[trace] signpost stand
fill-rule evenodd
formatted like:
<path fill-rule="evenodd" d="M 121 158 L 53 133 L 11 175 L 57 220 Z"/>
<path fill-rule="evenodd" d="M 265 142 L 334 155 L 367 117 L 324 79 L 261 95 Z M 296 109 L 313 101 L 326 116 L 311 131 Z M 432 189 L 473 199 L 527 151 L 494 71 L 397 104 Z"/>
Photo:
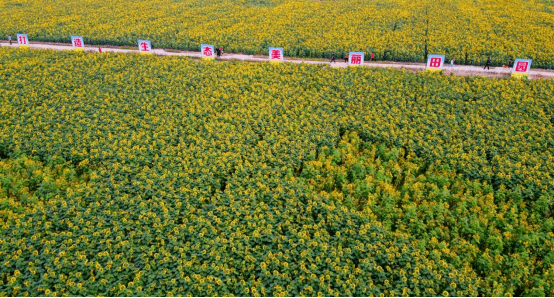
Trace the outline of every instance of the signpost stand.
<path fill-rule="evenodd" d="M 348 61 L 348 66 L 362 66 L 364 62 L 364 52 L 349 52 Z"/>
<path fill-rule="evenodd" d="M 151 44 L 152 43 L 148 40 L 138 40 L 138 44 L 139 52 L 142 54 L 153 54 Z"/>
<path fill-rule="evenodd" d="M 214 45 L 205 44 L 201 44 L 201 51 L 202 59 L 205 60 L 214 60 L 215 58 L 215 49 Z"/>
<path fill-rule="evenodd" d="M 29 41 L 27 35 L 28 34 L 17 34 L 17 38 L 18 44 L 20 48 L 29 48 Z"/>
<path fill-rule="evenodd" d="M 532 59 L 516 59 L 513 66 L 511 76 L 513 78 L 527 78 L 528 76 L 529 71 L 531 67 Z"/>
<path fill-rule="evenodd" d="M 271 47 L 269 49 L 269 56 L 270 62 L 275 63 L 281 63 L 284 61 L 283 52 L 283 48 L 279 48 Z"/>
<path fill-rule="evenodd" d="M 426 67 L 426 71 L 433 72 L 442 72 L 445 59 L 445 55 L 441 55 L 429 54 Z"/>
<path fill-rule="evenodd" d="M 80 36 L 71 36 L 72 43 L 73 47 L 73 50 L 78 51 L 83 51 L 85 50 L 84 46 L 84 42 L 82 37 Z"/>

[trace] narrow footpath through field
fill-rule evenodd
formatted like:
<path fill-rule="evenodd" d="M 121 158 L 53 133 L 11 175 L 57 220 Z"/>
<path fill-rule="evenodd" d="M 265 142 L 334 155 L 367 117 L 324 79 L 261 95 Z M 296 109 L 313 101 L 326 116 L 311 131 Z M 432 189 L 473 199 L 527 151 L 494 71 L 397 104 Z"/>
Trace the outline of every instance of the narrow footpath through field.
<path fill-rule="evenodd" d="M 445 74 L 453 74 L 459 76 L 474 76 L 497 77 L 509 77 L 511 72 L 511 68 L 495 67 L 491 67 L 489 71 L 480 66 L 455 65 L 451 69 L 449 64 L 445 63 L 444 70 Z M 389 67 L 409 70 L 415 72 L 425 70 L 426 66 L 425 63 L 414 63 L 383 61 L 371 62 L 365 61 L 363 66 L 385 68 Z M 336 63 L 331 63 L 327 60 L 292 57 L 285 57 L 285 62 L 290 63 L 299 63 L 322 64 L 329 65 L 332 67 L 347 67 L 347 63 L 338 58 Z M 251 55 L 232 53 L 226 53 L 216 60 L 235 60 L 255 62 L 265 62 L 269 61 L 268 56 L 256 55 Z M 154 55 L 186 56 L 196 58 L 201 58 L 201 52 L 176 50 L 172 49 L 153 48 Z M 34 41 L 30 43 L 30 49 L 72 50 L 72 45 L 67 43 L 38 42 Z M 122 47 L 107 45 L 99 46 L 85 46 L 86 52 L 99 52 L 99 48 L 104 52 L 135 53 L 139 50 L 129 49 L 131 47 Z M 554 78 L 554 70 L 540 69 L 531 69 L 529 75 L 529 79 Z M 10 44 L 5 40 L 0 40 L 0 46 L 14 47 L 18 47 L 17 43 Z"/>

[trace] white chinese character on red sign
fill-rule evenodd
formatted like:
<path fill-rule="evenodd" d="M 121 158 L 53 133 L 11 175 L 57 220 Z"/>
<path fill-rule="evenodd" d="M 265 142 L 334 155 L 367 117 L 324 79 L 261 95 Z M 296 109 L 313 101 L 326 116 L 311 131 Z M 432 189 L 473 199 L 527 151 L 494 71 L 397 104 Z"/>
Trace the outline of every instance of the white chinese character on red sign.
<path fill-rule="evenodd" d="M 436 68 L 440 67 L 442 59 L 442 58 L 437 57 L 433 57 L 429 59 L 431 60 L 430 61 L 429 66 L 432 67 L 438 67 Z"/>
<path fill-rule="evenodd" d="M 271 52 L 271 59 L 276 59 L 280 60 L 281 58 L 281 51 L 276 49 L 273 49 Z"/>
<path fill-rule="evenodd" d="M 209 57 L 213 56 L 213 53 L 211 47 L 204 47 L 203 51 L 203 55 Z"/>
<path fill-rule="evenodd" d="M 80 38 L 76 38 L 75 40 L 74 38 L 74 47 L 83 47 L 82 40 Z"/>
<path fill-rule="evenodd" d="M 351 64 L 356 64 L 361 65 L 361 63 L 362 55 L 358 54 L 352 54 L 351 57 Z"/>
<path fill-rule="evenodd" d="M 141 41 L 140 46 L 141 51 L 145 51 L 148 52 L 149 50 L 149 46 L 147 42 L 142 42 Z"/>
<path fill-rule="evenodd" d="M 518 61 L 515 71 L 518 72 L 527 72 L 528 64 L 528 62 L 524 61 Z"/>

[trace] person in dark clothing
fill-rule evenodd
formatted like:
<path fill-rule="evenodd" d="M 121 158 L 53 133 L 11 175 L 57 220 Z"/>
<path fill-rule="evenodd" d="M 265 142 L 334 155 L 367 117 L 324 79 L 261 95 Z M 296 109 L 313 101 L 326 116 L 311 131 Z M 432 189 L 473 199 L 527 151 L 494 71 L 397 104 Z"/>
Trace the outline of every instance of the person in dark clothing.
<path fill-rule="evenodd" d="M 484 69 L 486 69 L 490 70 L 491 60 L 490 62 L 490 57 L 488 57 L 486 63 L 484 67 Z"/>
<path fill-rule="evenodd" d="M 221 52 L 220 48 L 218 48 L 216 47 L 215 49 L 217 57 L 219 58 L 221 56 Z"/>
<path fill-rule="evenodd" d="M 344 59 L 346 64 L 348 61 L 349 57 L 348 53 L 346 53 Z"/>
<path fill-rule="evenodd" d="M 330 61 L 330 63 L 335 62 L 336 58 L 335 59 L 335 55 L 336 54 L 332 53 Z"/>
<path fill-rule="evenodd" d="M 513 67 L 513 61 L 510 57 L 508 64 L 508 67 L 511 68 Z"/>

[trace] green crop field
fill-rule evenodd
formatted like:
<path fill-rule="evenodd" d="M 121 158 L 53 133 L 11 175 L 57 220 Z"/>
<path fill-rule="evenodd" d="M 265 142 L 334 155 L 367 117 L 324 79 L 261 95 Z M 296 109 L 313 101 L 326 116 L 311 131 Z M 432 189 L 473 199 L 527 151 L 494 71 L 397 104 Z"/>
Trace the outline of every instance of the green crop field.
<path fill-rule="evenodd" d="M 490 0 L 316 0 L 227 0 L 217 1 L 195 0 L 112 0 L 108 2 L 99 0 L 3 0 L 0 4 L 0 36 L 3 40 L 10 34 L 27 33 L 31 41 L 69 42 L 72 35 L 83 36 L 85 44 L 136 46 L 138 39 L 150 39 L 153 47 L 194 50 L 199 51 L 201 43 L 215 44 L 228 52 L 240 52 L 267 55 L 269 47 L 283 47 L 286 56 L 311 57 L 330 57 L 332 52 L 341 57 L 349 51 L 374 52 L 377 60 L 416 61 L 425 62 L 428 54 L 445 54 L 448 60 L 455 58 L 458 64 L 484 64 L 489 56 L 494 66 L 507 65 L 510 58 L 533 59 L 533 67 L 554 69 L 554 5 L 552 1 Z"/>
<path fill-rule="evenodd" d="M 385 69 L 354 68 L 338 69 L 315 65 L 196 61 L 179 57 L 160 57 L 128 54 L 37 51 L 0 48 L 0 296 L 97 296 L 172 296 L 183 295 L 206 296 L 379 296 L 554 296 L 554 153 L 554 81 L 459 77 Z"/>

